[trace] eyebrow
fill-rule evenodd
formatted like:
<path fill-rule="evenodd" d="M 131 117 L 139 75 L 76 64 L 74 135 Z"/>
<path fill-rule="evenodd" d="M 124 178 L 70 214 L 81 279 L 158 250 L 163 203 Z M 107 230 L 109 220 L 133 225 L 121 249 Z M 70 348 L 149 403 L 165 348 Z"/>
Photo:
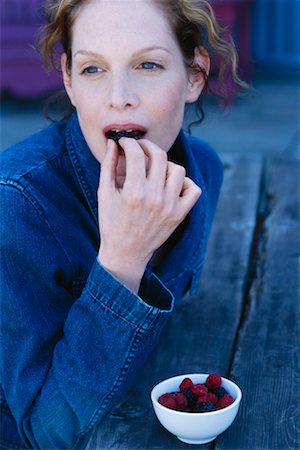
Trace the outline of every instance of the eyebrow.
<path fill-rule="evenodd" d="M 160 46 L 150 46 L 137 51 L 132 54 L 132 57 L 136 57 L 140 55 L 141 54 L 155 50 L 162 50 L 170 54 L 171 53 L 170 50 L 164 47 Z M 74 57 L 78 54 L 87 56 L 98 57 L 103 57 L 104 56 L 98 53 L 87 50 L 81 49 L 75 53 Z"/>

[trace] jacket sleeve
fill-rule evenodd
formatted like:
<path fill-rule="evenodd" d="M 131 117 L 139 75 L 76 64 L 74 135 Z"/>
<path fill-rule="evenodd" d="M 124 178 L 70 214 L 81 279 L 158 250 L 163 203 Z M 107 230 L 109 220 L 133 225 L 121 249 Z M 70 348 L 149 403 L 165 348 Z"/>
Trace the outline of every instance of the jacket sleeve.
<path fill-rule="evenodd" d="M 125 389 L 154 346 L 173 307 L 174 297 L 153 273 L 145 272 L 138 295 L 129 290 L 101 266 L 96 258 L 81 296 L 75 301 L 66 286 L 61 286 L 55 281 L 58 275 L 56 265 L 58 261 L 71 272 L 71 263 L 50 229 L 40 208 L 26 191 L 14 186 L 2 186 L 1 201 L 2 231 L 1 235 L 2 253 L 2 324 L 1 328 L 3 388 L 10 409 L 17 423 L 19 432 L 26 444 L 38 449 L 53 448 L 84 448 L 96 426 Z"/>

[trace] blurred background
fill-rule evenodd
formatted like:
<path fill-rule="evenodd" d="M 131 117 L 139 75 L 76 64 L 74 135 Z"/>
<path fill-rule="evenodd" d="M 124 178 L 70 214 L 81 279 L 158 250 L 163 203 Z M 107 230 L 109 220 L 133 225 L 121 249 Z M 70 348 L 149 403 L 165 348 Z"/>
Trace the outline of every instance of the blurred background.
<path fill-rule="evenodd" d="M 204 122 L 193 126 L 192 133 L 206 140 L 220 153 L 224 152 L 271 155 L 283 155 L 300 159 L 300 0 L 210 0 L 215 12 L 222 24 L 228 26 L 234 38 L 239 54 L 241 76 L 252 88 L 242 95 L 234 96 L 228 108 L 223 110 L 212 96 L 207 97 L 204 106 L 206 116 Z M 0 68 L 1 110 L 0 149 L 2 150 L 46 126 L 49 122 L 43 114 L 43 106 L 47 97 L 62 88 L 61 76 L 59 72 L 49 73 L 45 71 L 40 57 L 34 47 L 36 32 L 43 23 L 43 0 L 1 0 L 1 64 Z M 190 106 L 186 111 L 185 128 L 195 119 L 195 110 Z"/>

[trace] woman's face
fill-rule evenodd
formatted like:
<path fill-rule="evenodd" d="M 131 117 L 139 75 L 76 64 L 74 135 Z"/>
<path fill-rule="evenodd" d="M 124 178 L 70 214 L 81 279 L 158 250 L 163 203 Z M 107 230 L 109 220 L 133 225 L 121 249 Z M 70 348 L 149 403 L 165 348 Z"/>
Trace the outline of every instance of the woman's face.
<path fill-rule="evenodd" d="M 107 143 L 107 131 L 113 129 L 125 129 L 140 130 L 144 138 L 150 140 L 166 151 L 170 149 L 182 125 L 185 103 L 195 101 L 200 94 L 203 84 L 188 77 L 181 52 L 168 23 L 156 5 L 150 0 L 90 0 L 81 8 L 72 30 L 72 65 L 70 75 L 66 69 L 66 56 L 61 57 L 65 85 L 72 103 L 76 107 L 82 132 L 94 156 L 101 162 L 105 155 Z"/>

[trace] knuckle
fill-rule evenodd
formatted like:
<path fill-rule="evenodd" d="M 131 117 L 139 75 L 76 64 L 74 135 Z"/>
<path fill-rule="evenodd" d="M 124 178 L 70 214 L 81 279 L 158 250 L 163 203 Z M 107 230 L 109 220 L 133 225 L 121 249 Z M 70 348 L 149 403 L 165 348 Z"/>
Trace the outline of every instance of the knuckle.
<path fill-rule="evenodd" d="M 186 177 L 186 170 L 183 166 L 179 165 L 177 165 L 176 168 L 177 171 L 180 176 L 184 178 Z"/>
<path fill-rule="evenodd" d="M 152 151 L 150 157 L 155 161 L 161 166 L 166 166 L 168 163 L 167 154 L 168 153 L 160 149 L 154 149 L 156 150 Z"/>
<path fill-rule="evenodd" d="M 137 207 L 141 205 L 144 201 L 144 196 L 142 192 L 138 191 L 136 192 L 132 192 L 126 197 L 128 205 L 132 207 Z"/>
<path fill-rule="evenodd" d="M 194 193 L 195 197 L 199 198 L 201 195 L 202 194 L 202 190 L 199 186 L 195 184 L 194 191 Z"/>
<path fill-rule="evenodd" d="M 169 171 L 170 170 L 171 170 L 177 165 L 171 161 L 168 161 L 167 163 Z"/>
<path fill-rule="evenodd" d="M 167 152 L 163 150 L 159 149 L 157 152 L 158 157 L 160 158 L 162 162 L 167 162 Z"/>
<path fill-rule="evenodd" d="M 153 211 L 160 211 L 163 209 L 164 203 L 163 199 L 161 195 L 156 195 L 153 197 L 148 199 L 148 208 Z"/>

